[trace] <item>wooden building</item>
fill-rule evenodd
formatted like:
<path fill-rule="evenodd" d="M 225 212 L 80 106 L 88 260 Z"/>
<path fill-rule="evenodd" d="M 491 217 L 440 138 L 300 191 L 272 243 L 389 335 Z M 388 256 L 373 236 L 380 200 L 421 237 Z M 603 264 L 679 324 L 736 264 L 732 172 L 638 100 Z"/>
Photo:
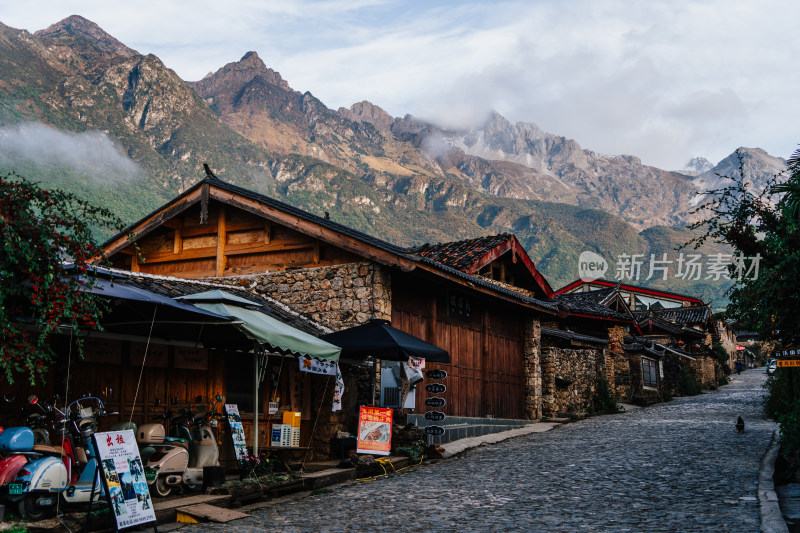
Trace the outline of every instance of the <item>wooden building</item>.
<path fill-rule="evenodd" d="M 103 247 L 114 267 L 143 273 L 190 278 L 206 278 L 273 298 L 330 329 L 337 330 L 366 322 L 371 316 L 390 320 L 392 325 L 449 351 L 452 363 L 431 366 L 448 370 L 446 414 L 459 416 L 538 419 L 541 415 L 541 379 L 539 361 L 540 318 L 558 314 L 551 289 L 512 234 L 416 248 L 403 248 L 267 197 L 211 177 L 201 182 L 107 242 Z M 354 430 L 354 412 L 333 413 L 323 423 L 328 434 Z M 351 388 L 360 388 L 358 403 L 370 401 L 362 386 L 351 382 Z M 132 231 L 141 254 L 137 255 L 126 234 Z M 422 394 L 416 397 L 416 410 L 424 410 Z M 376 383 L 380 387 L 380 372 L 377 368 Z"/>

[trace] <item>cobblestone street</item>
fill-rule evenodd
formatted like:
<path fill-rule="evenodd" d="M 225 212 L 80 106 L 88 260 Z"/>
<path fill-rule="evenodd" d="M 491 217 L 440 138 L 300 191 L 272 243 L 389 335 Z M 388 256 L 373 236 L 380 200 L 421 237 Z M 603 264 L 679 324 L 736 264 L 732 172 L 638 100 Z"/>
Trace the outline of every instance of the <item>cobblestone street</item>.
<path fill-rule="evenodd" d="M 325 493 L 293 501 L 277 502 L 254 512 L 252 517 L 223 525 L 204 524 L 180 531 L 307 531 L 312 532 L 405 531 L 758 531 L 760 526 L 757 479 L 760 460 L 770 441 L 775 425 L 761 417 L 761 401 L 765 374 L 762 368 L 732 376 L 734 381 L 718 390 L 612 416 L 603 416 L 468 451 L 465 457 L 412 469 L 391 478 L 350 484 Z M 746 422 L 745 434 L 737 434 L 734 425 L 739 414 Z"/>

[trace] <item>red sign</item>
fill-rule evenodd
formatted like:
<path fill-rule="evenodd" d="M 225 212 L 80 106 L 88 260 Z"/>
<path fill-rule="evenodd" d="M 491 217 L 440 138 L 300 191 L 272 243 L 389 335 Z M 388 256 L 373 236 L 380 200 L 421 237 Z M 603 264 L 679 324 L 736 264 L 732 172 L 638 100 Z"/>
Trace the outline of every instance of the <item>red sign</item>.
<path fill-rule="evenodd" d="M 361 406 L 360 408 L 358 432 L 357 453 L 384 455 L 389 455 L 391 448 L 392 424 L 392 409 Z"/>
<path fill-rule="evenodd" d="M 737 351 L 741 351 L 745 350 L 745 347 L 741 345 L 737 345 Z"/>

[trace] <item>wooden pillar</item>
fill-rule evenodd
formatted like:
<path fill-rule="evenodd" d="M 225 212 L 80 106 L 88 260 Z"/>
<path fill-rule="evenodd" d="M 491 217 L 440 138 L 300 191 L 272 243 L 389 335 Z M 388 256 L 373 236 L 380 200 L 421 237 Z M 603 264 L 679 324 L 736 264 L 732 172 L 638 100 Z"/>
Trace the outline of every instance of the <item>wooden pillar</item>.
<path fill-rule="evenodd" d="M 173 244 L 173 254 L 180 254 L 182 251 L 182 230 L 183 224 L 181 220 L 178 227 L 174 229 Z"/>
<path fill-rule="evenodd" d="M 217 242 L 216 261 L 216 277 L 223 277 L 226 264 L 225 248 L 226 242 L 226 209 L 223 205 L 220 210 L 218 220 Z"/>
<path fill-rule="evenodd" d="M 436 342 L 437 316 L 437 303 L 435 296 L 428 300 L 427 305 L 428 318 L 427 331 L 427 341 L 433 344 L 437 343 Z"/>
<path fill-rule="evenodd" d="M 488 311 L 482 312 L 481 337 L 481 396 L 482 414 L 486 415 L 490 414 L 491 404 L 489 396 L 490 392 L 489 387 L 490 383 L 489 378 L 490 367 L 489 362 L 489 318 Z"/>

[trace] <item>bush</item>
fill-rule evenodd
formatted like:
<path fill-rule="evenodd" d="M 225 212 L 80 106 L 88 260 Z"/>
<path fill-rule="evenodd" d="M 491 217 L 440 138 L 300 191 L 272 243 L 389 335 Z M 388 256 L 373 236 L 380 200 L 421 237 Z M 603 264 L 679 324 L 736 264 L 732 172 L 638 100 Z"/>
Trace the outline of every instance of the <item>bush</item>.
<path fill-rule="evenodd" d="M 788 410 L 778 417 L 778 421 L 780 425 L 781 453 L 787 458 L 797 454 L 800 450 L 800 400 L 796 400 L 791 405 Z"/>
<path fill-rule="evenodd" d="M 595 391 L 592 401 L 591 410 L 594 414 L 612 414 L 620 412 L 620 407 L 611 393 L 608 383 L 604 376 L 597 377 Z"/>
<path fill-rule="evenodd" d="M 700 394 L 702 391 L 702 386 L 695 377 L 693 372 L 684 365 L 681 369 L 681 373 L 678 385 L 678 393 L 683 396 L 692 396 Z"/>

